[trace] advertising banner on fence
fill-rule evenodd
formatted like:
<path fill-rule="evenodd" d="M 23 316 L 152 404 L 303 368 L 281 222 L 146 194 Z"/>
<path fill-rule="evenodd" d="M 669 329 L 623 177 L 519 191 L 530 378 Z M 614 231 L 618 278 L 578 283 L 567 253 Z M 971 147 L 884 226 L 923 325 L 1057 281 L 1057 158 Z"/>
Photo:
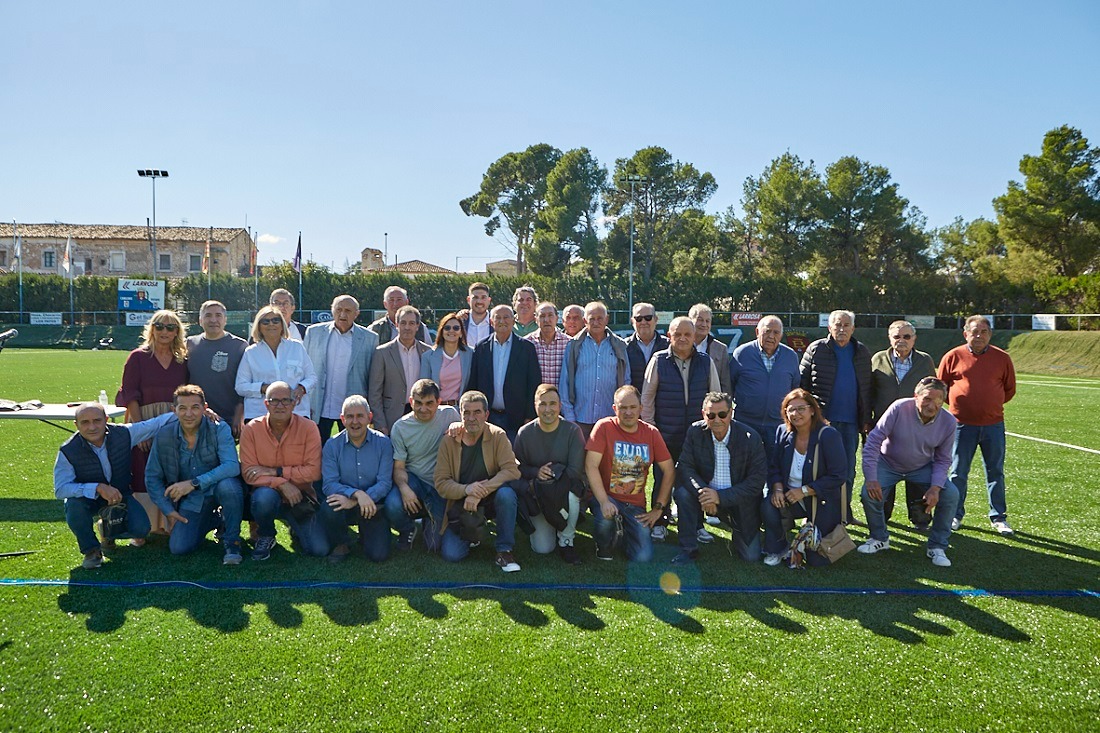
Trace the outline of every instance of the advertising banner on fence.
<path fill-rule="evenodd" d="M 731 325 L 742 327 L 755 327 L 761 319 L 762 314 L 758 312 L 754 313 L 746 312 L 735 312 L 731 314 Z"/>
<path fill-rule="evenodd" d="M 1041 331 L 1056 331 L 1055 314 L 1032 314 L 1032 330 Z"/>
<path fill-rule="evenodd" d="M 32 312 L 30 315 L 30 325 L 45 325 L 50 326 L 54 325 L 58 326 L 62 325 L 62 314 L 59 312 L 55 313 L 51 312 Z"/>
<path fill-rule="evenodd" d="M 935 329 L 935 316 L 925 315 L 906 315 L 904 319 L 911 322 L 915 329 Z"/>
<path fill-rule="evenodd" d="M 125 318 L 126 320 L 125 325 L 129 327 L 144 327 L 152 316 L 152 311 L 148 311 L 146 312 L 125 312 Z"/>
<path fill-rule="evenodd" d="M 118 311 L 135 311 L 150 312 L 164 308 L 165 298 L 165 281 L 151 280 L 118 279 Z"/>

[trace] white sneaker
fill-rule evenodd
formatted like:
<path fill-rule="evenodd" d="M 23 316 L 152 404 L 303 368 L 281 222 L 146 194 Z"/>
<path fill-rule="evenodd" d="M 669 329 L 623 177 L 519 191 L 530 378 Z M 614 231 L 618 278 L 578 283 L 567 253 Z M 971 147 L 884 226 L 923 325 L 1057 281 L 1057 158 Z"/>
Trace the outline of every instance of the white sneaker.
<path fill-rule="evenodd" d="M 714 536 L 704 528 L 700 528 L 697 532 L 697 541 L 702 544 L 708 544 L 714 541 Z"/>
<path fill-rule="evenodd" d="M 952 518 L 951 523 L 951 527 L 952 531 L 958 531 L 961 526 L 961 521 L 957 518 Z"/>
<path fill-rule="evenodd" d="M 764 564 L 768 566 L 775 566 L 779 565 L 782 561 L 782 555 L 778 554 L 767 554 L 764 559 Z"/>
<path fill-rule="evenodd" d="M 651 530 L 651 540 L 658 542 L 664 542 L 667 537 L 667 531 L 666 527 L 658 525 L 653 527 Z"/>
<path fill-rule="evenodd" d="M 1011 536 L 1015 534 L 1014 530 L 1006 521 L 1002 520 L 1000 521 L 993 521 L 992 524 L 993 529 L 1004 536 Z"/>
<path fill-rule="evenodd" d="M 873 554 L 889 548 L 889 540 L 879 540 L 871 538 L 857 548 L 860 553 L 867 554 Z"/>
<path fill-rule="evenodd" d="M 717 516 L 707 515 L 705 518 L 705 524 L 713 526 L 718 526 L 721 524 L 721 520 Z"/>
<path fill-rule="evenodd" d="M 949 567 L 953 564 L 947 557 L 943 549 L 936 548 L 927 550 L 927 555 L 935 566 L 942 567 Z"/>

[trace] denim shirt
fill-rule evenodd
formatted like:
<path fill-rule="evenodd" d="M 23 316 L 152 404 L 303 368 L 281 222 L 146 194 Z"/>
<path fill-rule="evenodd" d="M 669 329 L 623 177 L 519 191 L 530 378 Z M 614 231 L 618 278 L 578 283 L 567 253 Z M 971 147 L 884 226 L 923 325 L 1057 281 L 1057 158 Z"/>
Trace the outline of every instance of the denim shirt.
<path fill-rule="evenodd" d="M 375 430 L 368 428 L 363 444 L 357 448 L 348 438 L 346 429 L 325 443 L 322 453 L 322 490 L 326 497 L 337 494 L 352 498 L 357 491 L 365 491 L 376 504 L 383 502 L 392 489 L 393 451 L 390 438 Z"/>

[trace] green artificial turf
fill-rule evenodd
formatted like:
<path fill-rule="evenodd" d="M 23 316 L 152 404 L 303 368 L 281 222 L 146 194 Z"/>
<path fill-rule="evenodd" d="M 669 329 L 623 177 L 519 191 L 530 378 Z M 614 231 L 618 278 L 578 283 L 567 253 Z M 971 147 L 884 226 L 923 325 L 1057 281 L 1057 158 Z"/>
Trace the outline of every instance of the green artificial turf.
<path fill-rule="evenodd" d="M 33 554 L 0 560 L 0 579 L 73 581 L 55 586 L 5 584 L 0 593 L 0 730 L 56 731 L 663 730 L 923 730 L 1096 731 L 1100 710 L 1100 598 L 1056 596 L 1058 591 L 1100 591 L 1097 455 L 1017 438 L 1008 438 L 1008 500 L 1017 537 L 1005 539 L 989 531 L 977 460 L 965 527 L 951 538 L 952 568 L 936 568 L 923 556 L 924 537 L 902 525 L 904 510 L 895 513 L 890 550 L 871 557 L 851 554 L 835 567 L 797 571 L 732 560 L 723 530 L 695 567 L 672 567 L 675 542 L 658 547 L 657 560 L 644 566 L 596 562 L 586 522 L 577 543 L 586 563 L 577 569 L 532 553 L 522 538 L 516 552 L 523 571 L 505 576 L 493 566 L 489 547 L 477 548 L 465 562 L 451 566 L 417 548 L 376 566 L 357 555 L 339 567 L 292 553 L 284 530 L 271 561 L 226 568 L 213 541 L 188 558 L 172 558 L 162 538 L 139 550 L 122 545 L 98 571 L 85 571 L 52 489 L 51 468 L 63 432 L 42 423 L 0 420 L 0 551 L 35 550 Z M 123 353 L 10 350 L 0 354 L 0 398 L 69 401 L 117 389 Z M 1100 450 L 1100 429 L 1092 418 L 1100 382 L 1022 376 L 1019 396 L 1008 406 L 1008 431 Z M 794 592 L 877 588 L 896 592 L 860 594 Z M 977 590 L 1009 595 L 930 595 L 926 592 Z M 391 587 L 325 587 L 330 583 L 387 585 Z M 202 587 L 234 582 L 258 587 Z M 272 580 L 297 587 L 261 587 Z"/>

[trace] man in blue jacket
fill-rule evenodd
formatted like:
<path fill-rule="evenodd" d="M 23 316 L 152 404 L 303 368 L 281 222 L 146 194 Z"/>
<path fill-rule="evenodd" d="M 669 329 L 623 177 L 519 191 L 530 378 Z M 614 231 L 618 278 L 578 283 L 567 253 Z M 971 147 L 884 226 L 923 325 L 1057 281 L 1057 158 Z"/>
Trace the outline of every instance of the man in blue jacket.
<path fill-rule="evenodd" d="M 783 420 L 780 410 L 783 398 L 800 384 L 799 358 L 794 350 L 782 343 L 783 322 L 775 315 L 766 315 L 758 323 L 756 329 L 757 339 L 735 348 L 729 363 L 730 379 L 736 419 L 754 429 L 763 440 L 765 449 L 769 451 L 774 444 L 776 431 Z"/>
<path fill-rule="evenodd" d="M 182 385 L 175 390 L 172 408 L 179 422 L 159 429 L 152 443 L 145 475 L 149 496 L 161 511 L 174 522 L 169 540 L 170 551 L 174 554 L 186 554 L 196 550 L 204 536 L 223 522 L 224 565 L 236 565 L 241 562 L 240 527 L 243 516 L 243 487 L 240 480 L 240 465 L 230 426 L 224 421 L 215 423 L 205 416 L 206 404 L 203 390 L 195 385 Z M 221 518 L 215 511 L 221 506 Z"/>

